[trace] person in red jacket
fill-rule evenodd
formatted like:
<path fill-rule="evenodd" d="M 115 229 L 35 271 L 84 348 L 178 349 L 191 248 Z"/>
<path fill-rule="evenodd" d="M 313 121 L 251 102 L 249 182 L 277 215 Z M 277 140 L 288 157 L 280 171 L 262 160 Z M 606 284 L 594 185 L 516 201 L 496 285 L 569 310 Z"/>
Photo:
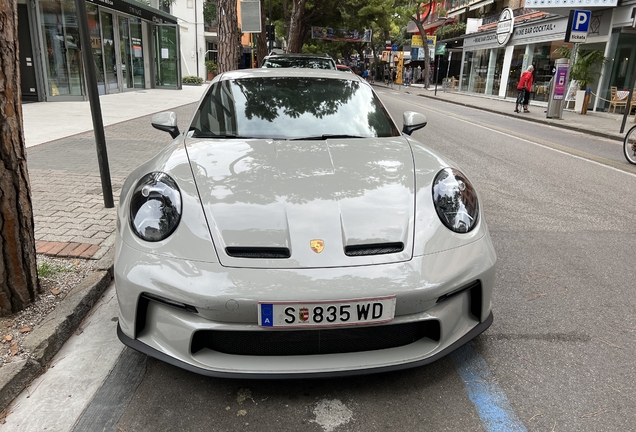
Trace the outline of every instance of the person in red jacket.
<path fill-rule="evenodd" d="M 523 71 L 517 87 L 519 94 L 517 98 L 514 112 L 518 113 L 520 112 L 518 108 L 519 104 L 522 104 L 525 113 L 529 113 L 528 106 L 533 80 L 533 74 L 534 68 L 531 64 L 524 73 Z"/>

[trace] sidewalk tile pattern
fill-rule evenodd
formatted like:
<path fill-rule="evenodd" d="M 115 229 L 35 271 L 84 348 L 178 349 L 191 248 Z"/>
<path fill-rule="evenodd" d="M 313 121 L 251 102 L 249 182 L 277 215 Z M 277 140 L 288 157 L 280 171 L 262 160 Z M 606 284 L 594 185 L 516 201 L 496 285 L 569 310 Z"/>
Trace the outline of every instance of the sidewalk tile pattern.
<path fill-rule="evenodd" d="M 37 146 L 28 149 L 28 163 L 33 205 L 36 246 L 36 253 L 59 257 L 90 259 L 100 259 L 114 244 L 117 206 L 121 188 L 127 175 L 140 164 L 157 154 L 170 140 L 170 135 L 152 128 L 149 115 L 117 124 L 105 128 L 106 140 L 115 208 L 105 209 L 93 132 L 83 133 Z M 195 103 L 175 109 L 182 126 L 191 118 Z"/>

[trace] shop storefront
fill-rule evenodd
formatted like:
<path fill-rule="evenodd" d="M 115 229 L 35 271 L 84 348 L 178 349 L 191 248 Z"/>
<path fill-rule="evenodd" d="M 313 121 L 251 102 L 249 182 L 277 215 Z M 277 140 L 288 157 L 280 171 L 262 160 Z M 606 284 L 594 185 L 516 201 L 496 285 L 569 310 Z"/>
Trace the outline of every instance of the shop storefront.
<path fill-rule="evenodd" d="M 179 57 L 179 32 L 176 18 L 170 15 L 133 0 L 88 0 L 86 6 L 93 58 L 97 75 L 98 89 L 101 95 L 148 88 L 180 88 L 181 79 Z M 31 45 L 42 53 L 38 63 L 41 67 L 41 73 L 37 74 L 40 93 L 39 100 L 82 100 L 86 98 L 84 72 L 82 66 L 80 41 L 74 0 L 34 0 L 35 16 L 30 19 L 35 28 L 31 33 L 35 38 Z"/>
<path fill-rule="evenodd" d="M 496 29 L 469 37 L 464 40 L 464 57 L 462 63 L 460 86 L 461 91 L 504 97 L 517 97 L 516 87 L 522 72 L 530 65 L 533 65 L 535 69 L 532 99 L 538 101 L 547 101 L 549 84 L 555 60 L 561 57 L 555 53 L 556 47 L 563 44 L 568 19 L 563 17 L 548 17 L 521 25 L 516 24 L 508 41 L 504 44 L 500 44 L 497 38 Z"/>
<path fill-rule="evenodd" d="M 518 92 L 516 88 L 522 73 L 530 65 L 534 65 L 534 82 L 530 100 L 547 103 L 549 92 L 549 85 L 556 60 L 562 57 L 555 50 L 560 46 L 566 46 L 572 50 L 573 44 L 564 42 L 568 21 L 566 17 L 545 14 L 542 18 L 523 20 L 517 17 L 509 39 L 502 44 L 497 37 L 496 28 L 465 37 L 460 82 L 460 91 L 495 96 L 503 98 L 515 98 Z M 582 44 L 581 48 L 605 51 L 610 25 L 611 10 L 593 12 L 592 23 L 586 44 Z M 626 50 L 634 50 L 634 42 L 625 36 L 623 45 Z M 622 70 L 616 69 L 613 74 L 623 75 Z M 625 66 L 625 76 L 630 68 Z"/>
<path fill-rule="evenodd" d="M 606 15 L 611 16 L 611 20 L 613 28 L 607 44 L 605 55 L 608 60 L 605 66 L 600 92 L 603 99 L 596 101 L 594 109 L 608 110 L 610 105 L 609 100 L 611 97 L 611 89 L 613 86 L 616 90 L 628 91 L 636 73 L 636 27 L 634 23 L 636 22 L 636 5 L 629 5 L 616 8 L 612 10 L 606 10 Z"/>

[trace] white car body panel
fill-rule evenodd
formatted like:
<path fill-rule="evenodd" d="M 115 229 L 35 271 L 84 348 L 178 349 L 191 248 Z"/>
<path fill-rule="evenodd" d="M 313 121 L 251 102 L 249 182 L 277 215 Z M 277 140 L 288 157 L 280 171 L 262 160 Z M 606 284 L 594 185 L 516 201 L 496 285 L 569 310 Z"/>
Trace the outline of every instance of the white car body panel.
<path fill-rule="evenodd" d="M 491 301 L 497 259 L 480 209 L 476 225 L 468 233 L 455 233 L 442 224 L 433 203 L 432 186 L 438 172 L 454 165 L 406 135 L 380 138 L 285 141 L 270 139 L 219 139 L 195 138 L 184 132 L 155 157 L 132 172 L 121 190 L 114 274 L 120 308 L 119 338 L 135 349 L 193 371 L 207 375 L 258 378 L 356 374 L 404 368 L 431 362 L 485 330 L 492 323 Z M 294 330 L 261 328 L 258 324 L 258 302 L 328 301 L 396 295 L 395 318 L 387 324 L 357 326 L 368 329 L 425 322 L 438 327 L 439 337 L 424 337 L 403 346 L 359 352 L 305 355 L 237 355 L 194 345 L 194 337 L 202 332 L 285 332 Z M 183 208 L 180 223 L 170 237 L 152 243 L 139 238 L 130 227 L 130 199 L 137 182 L 149 172 L 164 172 L 178 184 Z M 211 85 L 223 79 L 257 76 L 310 76 L 360 81 L 357 76 L 336 71 L 261 69 L 218 74 Z M 288 247 L 291 258 L 240 258 L 227 255 L 225 248 L 235 246 Z M 405 248 L 400 252 L 365 256 L 346 256 L 343 249 L 348 245 L 403 242 Z M 325 248 L 318 254 L 310 248 L 310 240 L 323 239 Z"/>

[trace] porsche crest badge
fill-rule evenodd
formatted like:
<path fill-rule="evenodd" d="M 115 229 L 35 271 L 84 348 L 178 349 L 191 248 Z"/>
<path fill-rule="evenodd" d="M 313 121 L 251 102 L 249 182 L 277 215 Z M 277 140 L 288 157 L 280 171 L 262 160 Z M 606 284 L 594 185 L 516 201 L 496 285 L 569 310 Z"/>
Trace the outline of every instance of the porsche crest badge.
<path fill-rule="evenodd" d="M 320 253 L 323 251 L 324 247 L 324 241 L 320 239 L 315 239 L 310 241 L 310 246 L 312 250 L 316 253 Z"/>

